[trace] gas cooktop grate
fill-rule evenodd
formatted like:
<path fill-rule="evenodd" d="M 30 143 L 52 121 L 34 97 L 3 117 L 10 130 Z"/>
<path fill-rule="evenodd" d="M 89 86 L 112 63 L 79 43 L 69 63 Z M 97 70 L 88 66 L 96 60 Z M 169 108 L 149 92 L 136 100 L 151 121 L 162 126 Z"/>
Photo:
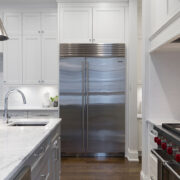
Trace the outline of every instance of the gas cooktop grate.
<path fill-rule="evenodd" d="M 168 124 L 164 123 L 163 125 L 162 123 L 162 127 L 170 131 L 170 132 L 176 134 L 179 138 L 180 136 L 180 123 L 174 124 Z"/>

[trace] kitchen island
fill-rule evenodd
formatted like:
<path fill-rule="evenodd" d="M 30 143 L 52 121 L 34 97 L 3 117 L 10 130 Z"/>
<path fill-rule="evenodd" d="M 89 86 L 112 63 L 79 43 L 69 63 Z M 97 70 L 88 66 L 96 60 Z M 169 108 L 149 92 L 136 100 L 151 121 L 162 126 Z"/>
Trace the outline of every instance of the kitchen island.
<path fill-rule="evenodd" d="M 13 123 L 33 123 L 46 124 L 42 126 L 34 126 L 16 125 L 15 127 L 12 123 L 8 125 L 0 119 L 0 176 L 0 180 L 7 180 L 16 179 L 16 178 L 24 167 L 29 167 L 31 172 L 31 179 L 37 179 L 44 176 L 44 179 L 59 179 L 60 169 L 60 125 L 61 119 L 29 119 L 13 120 Z M 41 175 L 41 170 L 43 171 Z"/>

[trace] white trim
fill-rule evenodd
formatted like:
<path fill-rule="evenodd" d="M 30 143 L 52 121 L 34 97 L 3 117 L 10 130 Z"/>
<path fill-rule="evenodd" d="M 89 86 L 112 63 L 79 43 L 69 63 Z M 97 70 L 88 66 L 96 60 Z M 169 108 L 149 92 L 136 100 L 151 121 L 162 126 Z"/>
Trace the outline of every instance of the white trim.
<path fill-rule="evenodd" d="M 140 174 L 140 180 L 149 180 L 149 178 L 145 175 L 143 171 L 141 171 Z"/>
<path fill-rule="evenodd" d="M 127 157 L 128 161 L 135 162 L 139 162 L 138 153 L 138 151 L 130 150 L 128 147 L 128 153 L 126 155 L 126 159 Z"/>
<path fill-rule="evenodd" d="M 156 38 L 161 32 L 169 26 L 180 17 L 180 10 L 177 10 L 179 11 L 175 11 L 177 12 L 172 16 L 167 19 L 169 20 L 166 20 L 160 28 L 155 32 L 151 35 L 149 39 L 152 40 Z"/>
<path fill-rule="evenodd" d="M 59 4 L 62 8 L 65 7 L 92 7 L 90 8 L 97 7 L 104 7 L 102 8 L 109 7 L 107 8 L 111 7 L 113 8 L 114 7 L 128 7 L 128 2 L 113 2 L 115 3 L 111 2 L 104 2 L 88 3 L 68 3 L 58 2 L 58 6 Z"/>

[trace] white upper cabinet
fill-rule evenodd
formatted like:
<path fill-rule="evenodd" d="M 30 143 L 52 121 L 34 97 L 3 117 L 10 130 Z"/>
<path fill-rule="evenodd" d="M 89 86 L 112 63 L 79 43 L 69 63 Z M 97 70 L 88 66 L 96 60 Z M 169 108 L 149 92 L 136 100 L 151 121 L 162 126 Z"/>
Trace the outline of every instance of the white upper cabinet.
<path fill-rule="evenodd" d="M 92 7 L 79 7 L 73 6 L 71 7 L 60 7 L 59 10 L 60 20 L 59 24 L 60 36 L 60 43 L 124 43 L 125 39 L 125 12 L 124 7 L 113 7 L 115 8 L 110 7 L 106 8 Z"/>
<path fill-rule="evenodd" d="M 42 27 L 41 27 L 43 35 L 48 35 L 48 36 L 50 35 L 58 37 L 57 36 L 57 31 L 58 27 L 57 22 L 57 14 L 55 13 L 42 13 L 41 19 L 42 19 L 41 23 Z"/>
<path fill-rule="evenodd" d="M 59 56 L 58 49 L 57 32 L 57 14 L 50 13 L 48 14 L 42 14 L 42 56 L 42 83 L 49 84 L 58 84 L 58 74 L 59 70 L 58 61 L 58 54 Z"/>
<path fill-rule="evenodd" d="M 40 34 L 41 28 L 41 14 L 39 13 L 24 13 L 23 16 L 23 35 L 32 35 L 32 36 Z"/>
<path fill-rule="evenodd" d="M 166 20 L 167 16 L 167 2 L 166 4 L 164 0 L 151 0 L 151 33 L 154 33 L 163 23 Z"/>
<path fill-rule="evenodd" d="M 23 17 L 23 62 L 24 60 L 23 67 L 23 83 L 26 84 L 57 84 L 58 82 L 58 55 L 57 32 L 57 15 L 54 13 L 44 13 L 40 14 L 24 14 Z"/>
<path fill-rule="evenodd" d="M 0 53 L 3 52 L 3 44 L 4 43 L 0 42 Z M 3 20 L 3 15 L 0 11 L 0 19 Z"/>
<path fill-rule="evenodd" d="M 125 21 L 124 8 L 93 8 L 93 42 L 98 43 L 124 43 L 125 39 Z"/>
<path fill-rule="evenodd" d="M 3 50 L 4 56 L 3 65 L 4 79 L 4 83 L 7 84 L 22 84 L 22 40 L 21 33 L 22 35 L 21 20 L 21 14 L 19 13 L 5 13 L 4 16 L 4 26 L 5 26 L 8 33 L 9 39 L 9 40 L 4 42 L 4 52 Z"/>
<path fill-rule="evenodd" d="M 18 36 L 22 35 L 22 24 L 21 17 L 21 13 L 5 13 L 4 16 L 4 25 L 8 34 L 8 35 L 10 39 L 12 35 L 13 36 L 16 35 L 14 36 L 20 35 Z"/>
<path fill-rule="evenodd" d="M 23 84 L 40 84 L 41 82 L 41 41 L 40 36 L 24 36 L 23 39 Z"/>
<path fill-rule="evenodd" d="M 57 38 L 52 36 L 47 36 L 47 35 L 42 38 L 42 83 L 49 84 L 58 84 L 58 74 L 59 70 L 58 61 L 58 49 Z"/>
<path fill-rule="evenodd" d="M 11 36 L 9 40 L 4 42 L 4 58 L 3 63 L 4 81 L 5 84 L 22 84 L 22 49 L 21 44 L 22 46 L 21 36 Z"/>
<path fill-rule="evenodd" d="M 27 84 L 31 85 L 42 84 L 58 84 L 58 54 L 57 31 L 57 13 L 46 12 L 44 13 L 4 13 L 4 24 L 7 30 L 10 39 L 4 42 L 4 83 L 9 84 Z"/>
<path fill-rule="evenodd" d="M 60 42 L 63 43 L 90 43 L 92 40 L 92 8 L 78 7 L 73 7 L 71 8 L 62 8 L 60 11 Z"/>
<path fill-rule="evenodd" d="M 167 1 L 168 3 L 168 14 L 172 15 L 173 14 L 180 8 L 180 0 L 169 0 Z"/>

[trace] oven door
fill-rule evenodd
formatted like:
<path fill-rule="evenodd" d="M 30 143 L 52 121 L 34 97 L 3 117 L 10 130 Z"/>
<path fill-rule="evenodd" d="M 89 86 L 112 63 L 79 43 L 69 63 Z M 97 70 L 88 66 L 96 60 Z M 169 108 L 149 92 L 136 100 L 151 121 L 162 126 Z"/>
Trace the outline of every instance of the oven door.
<path fill-rule="evenodd" d="M 157 157 L 158 161 L 158 175 L 157 179 L 160 180 L 180 180 L 180 164 L 175 162 L 176 161 L 173 161 L 171 156 L 170 156 L 164 151 L 160 149 L 155 149 L 151 151 L 153 152 L 152 153 Z"/>

